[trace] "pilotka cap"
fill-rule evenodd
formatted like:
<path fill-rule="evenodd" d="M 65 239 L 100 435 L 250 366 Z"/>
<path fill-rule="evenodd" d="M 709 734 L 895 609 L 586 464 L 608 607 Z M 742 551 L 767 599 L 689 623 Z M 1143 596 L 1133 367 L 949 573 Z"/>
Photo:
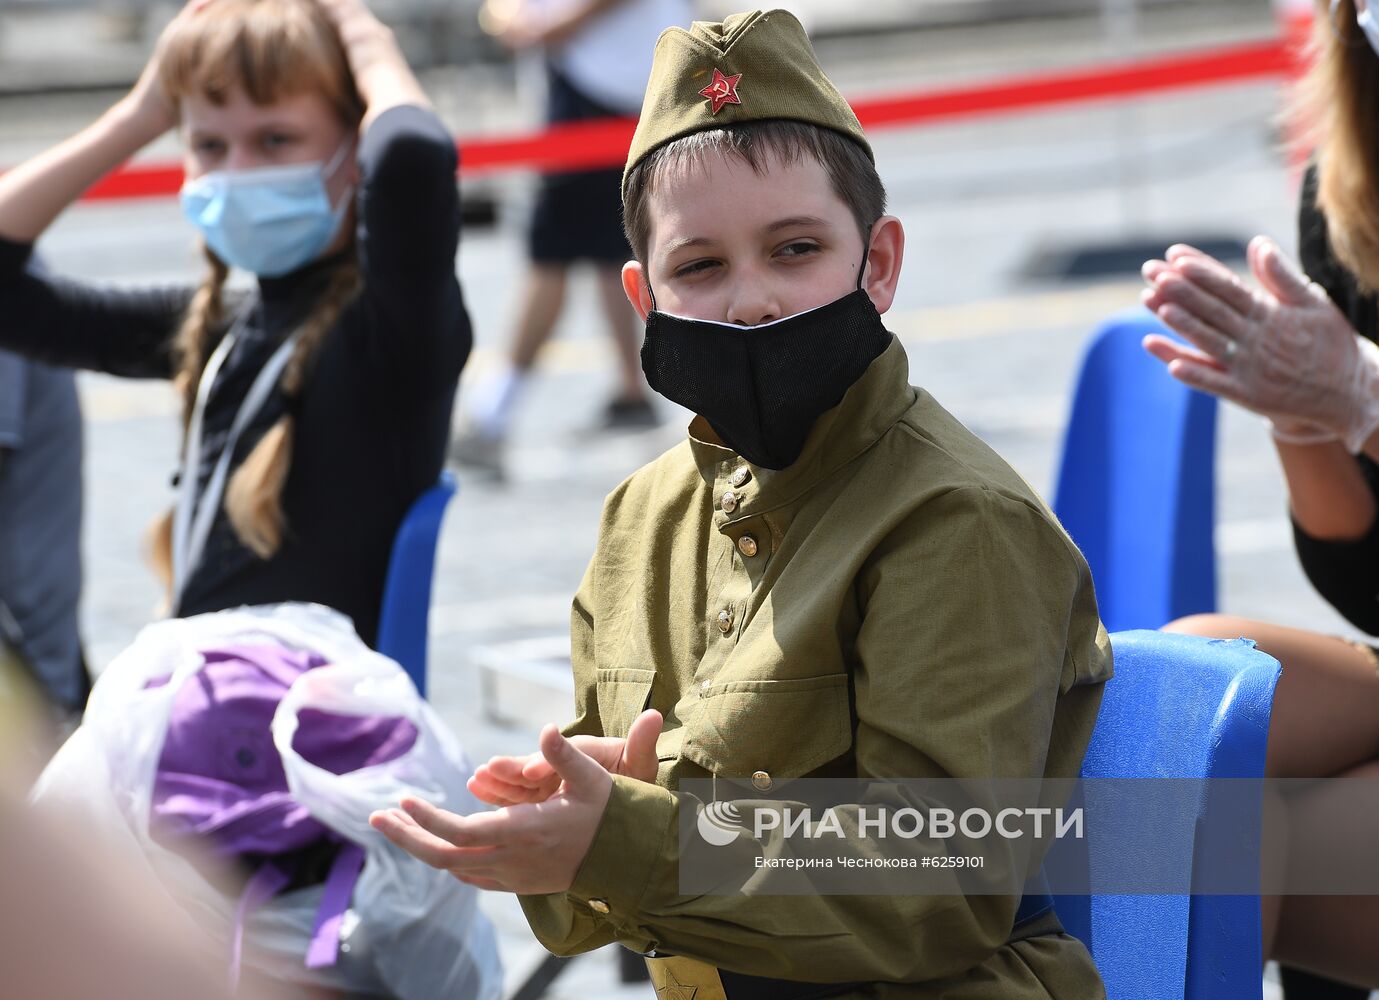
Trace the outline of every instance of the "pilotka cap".
<path fill-rule="evenodd" d="M 623 179 L 624 193 L 630 170 L 657 149 L 686 136 L 739 123 L 769 120 L 790 120 L 831 129 L 857 142 L 874 162 L 874 155 L 855 113 L 822 70 L 802 24 L 790 12 L 775 10 L 733 14 L 721 22 L 694 22 L 689 30 L 672 26 L 660 35 L 639 121 L 631 146 Z"/>

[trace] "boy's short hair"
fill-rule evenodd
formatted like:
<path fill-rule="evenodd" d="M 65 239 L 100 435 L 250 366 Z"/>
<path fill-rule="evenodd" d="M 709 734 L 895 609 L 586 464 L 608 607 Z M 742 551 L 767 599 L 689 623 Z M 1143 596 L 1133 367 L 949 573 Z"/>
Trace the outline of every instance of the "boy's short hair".
<path fill-rule="evenodd" d="M 827 171 L 834 191 L 852 211 L 865 246 L 873 225 L 886 211 L 886 191 L 868 151 L 855 141 L 830 128 L 785 119 L 770 119 L 734 124 L 690 134 L 658 148 L 637 163 L 628 174 L 624 186 L 624 228 L 629 243 L 638 261 L 646 265 L 650 238 L 650 198 L 669 170 L 682 165 L 699 166 L 711 155 L 734 156 L 747 163 L 759 175 L 766 172 L 768 156 L 773 155 L 785 163 L 795 163 L 810 157 Z"/>

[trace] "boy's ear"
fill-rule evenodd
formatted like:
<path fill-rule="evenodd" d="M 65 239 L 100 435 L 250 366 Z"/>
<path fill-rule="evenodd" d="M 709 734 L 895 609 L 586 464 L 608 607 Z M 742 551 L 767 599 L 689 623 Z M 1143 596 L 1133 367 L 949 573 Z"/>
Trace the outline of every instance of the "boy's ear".
<path fill-rule="evenodd" d="M 903 259 L 905 237 L 902 224 L 895 216 L 883 216 L 872 227 L 863 284 L 865 290 L 879 313 L 883 314 L 888 311 L 894 301 Z"/>
<path fill-rule="evenodd" d="M 621 274 L 623 289 L 629 301 L 644 322 L 653 308 L 652 300 L 643 265 L 634 260 L 624 264 Z"/>

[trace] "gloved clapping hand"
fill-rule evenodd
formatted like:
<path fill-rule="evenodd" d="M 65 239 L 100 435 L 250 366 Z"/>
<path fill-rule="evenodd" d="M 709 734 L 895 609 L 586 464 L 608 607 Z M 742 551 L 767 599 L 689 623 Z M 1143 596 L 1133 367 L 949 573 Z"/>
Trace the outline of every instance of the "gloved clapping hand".
<path fill-rule="evenodd" d="M 1253 290 L 1216 259 L 1183 244 L 1169 248 L 1166 261 L 1147 261 L 1142 271 L 1150 286 L 1141 299 L 1166 325 L 1195 345 L 1197 351 L 1158 334 L 1145 337 L 1144 347 L 1168 365 L 1169 373 L 1186 384 L 1237 403 L 1271 419 L 1281 441 L 1308 442 L 1339 439 L 1355 454 L 1379 425 L 1379 346 L 1359 336 L 1321 288 L 1307 280 L 1271 239 L 1257 236 L 1248 247 L 1249 266 L 1261 287 Z"/>

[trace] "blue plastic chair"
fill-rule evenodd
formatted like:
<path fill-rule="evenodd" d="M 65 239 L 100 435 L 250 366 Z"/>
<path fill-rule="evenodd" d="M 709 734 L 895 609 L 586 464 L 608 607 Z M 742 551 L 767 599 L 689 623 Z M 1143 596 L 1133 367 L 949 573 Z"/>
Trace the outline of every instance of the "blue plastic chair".
<path fill-rule="evenodd" d="M 1263 778 L 1268 727 L 1280 664 L 1245 640 L 1226 641 L 1148 631 L 1113 634 L 1115 676 L 1108 684 L 1082 771 L 1082 778 Z M 1055 907 L 1066 929 L 1087 944 L 1106 984 L 1109 1000 L 1236 1000 L 1262 997 L 1261 917 L 1259 895 L 1058 895 Z M 1249 784 L 1244 795 L 1230 794 L 1228 807 L 1204 794 L 1185 828 L 1191 843 L 1167 860 L 1174 864 L 1195 864 L 1199 858 L 1231 858 L 1252 876 L 1258 872 L 1258 785 Z M 1055 882 L 1079 866 L 1093 878 L 1125 860 L 1114 855 L 1121 836 L 1097 839 L 1097 825 L 1089 821 L 1087 841 L 1059 840 L 1046 864 Z M 1158 836 L 1152 829 L 1138 836 Z"/>
<path fill-rule="evenodd" d="M 1139 343 L 1147 332 L 1167 332 L 1148 310 L 1137 308 L 1113 316 L 1095 333 L 1084 356 L 1064 444 L 1053 509 L 1091 566 L 1101 618 L 1109 631 L 1159 627 L 1183 615 L 1216 610 L 1216 585 L 1213 520 L 1216 400 L 1189 389 L 1168 375 L 1162 363 L 1146 353 Z"/>
<path fill-rule="evenodd" d="M 458 489 L 453 473 L 445 470 L 436 485 L 425 492 L 414 502 L 400 525 L 393 544 L 380 617 L 377 650 L 402 665 L 424 698 L 426 691 L 429 614 L 436 552 L 440 528 L 447 505 Z"/>

